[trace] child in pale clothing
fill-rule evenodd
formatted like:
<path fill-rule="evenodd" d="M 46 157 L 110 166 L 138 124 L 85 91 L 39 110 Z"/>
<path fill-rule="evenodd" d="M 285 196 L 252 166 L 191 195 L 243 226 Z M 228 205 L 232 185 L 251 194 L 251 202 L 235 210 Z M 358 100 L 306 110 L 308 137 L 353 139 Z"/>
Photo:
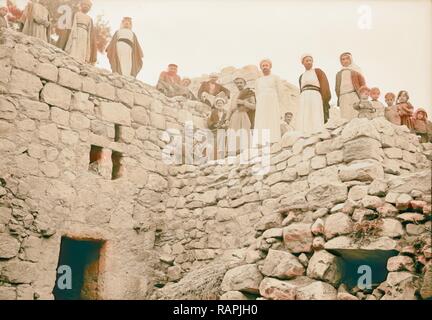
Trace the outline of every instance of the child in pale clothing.
<path fill-rule="evenodd" d="M 358 118 L 366 118 L 370 120 L 371 120 L 377 117 L 376 109 L 373 106 L 371 101 L 369 101 L 370 91 L 369 87 L 363 86 L 359 89 L 360 101 L 355 103 L 354 102 L 353 108 L 358 111 Z"/>
<path fill-rule="evenodd" d="M 385 112 L 385 108 L 384 104 L 379 101 L 380 95 L 381 93 L 379 88 L 375 87 L 374 87 L 370 89 L 370 96 L 372 100 L 371 102 L 373 107 L 376 109 L 376 116 L 379 117 L 384 117 Z"/>

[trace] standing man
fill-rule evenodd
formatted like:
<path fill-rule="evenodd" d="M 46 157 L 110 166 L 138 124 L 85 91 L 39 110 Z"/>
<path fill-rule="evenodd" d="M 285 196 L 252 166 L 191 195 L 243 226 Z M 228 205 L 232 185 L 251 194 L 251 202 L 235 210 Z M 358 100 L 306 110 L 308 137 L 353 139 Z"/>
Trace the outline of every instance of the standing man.
<path fill-rule="evenodd" d="M 353 63 L 352 53 L 347 52 L 340 54 L 340 61 L 343 69 L 336 74 L 336 86 L 335 90 L 338 98 L 338 105 L 340 108 L 341 117 L 348 120 L 351 120 L 357 117 L 358 113 L 353 107 L 354 103 L 358 103 L 360 101 L 359 96 L 359 88 L 366 85 L 364 77 L 362 76 L 360 68 Z"/>
<path fill-rule="evenodd" d="M 301 62 L 304 66 L 306 71 L 299 77 L 299 84 L 301 93 L 300 98 L 300 106 L 296 121 L 296 129 L 301 132 L 310 133 L 315 133 L 321 130 L 329 118 L 329 111 L 330 107 L 329 103 L 331 96 L 328 80 L 324 72 L 318 68 L 313 68 L 313 57 L 309 54 L 304 54 L 301 58 Z"/>
<path fill-rule="evenodd" d="M 8 28 L 9 26 L 9 24 L 7 18 L 8 10 L 6 6 L 0 6 L 0 28 Z"/>
<path fill-rule="evenodd" d="M 231 107 L 229 111 L 230 113 L 228 118 L 230 122 L 229 128 L 235 130 L 245 129 L 249 131 L 252 128 L 255 116 L 256 100 L 254 91 L 250 88 L 246 88 L 246 80 L 242 78 L 234 78 L 234 83 L 239 91 L 235 93 L 231 100 Z"/>
<path fill-rule="evenodd" d="M 92 7 L 92 3 L 91 0 L 83 0 L 80 4 L 80 10 L 74 16 L 71 30 L 64 50 L 74 58 L 83 63 L 95 64 L 97 60 L 97 51 L 93 20 L 88 14 Z"/>
<path fill-rule="evenodd" d="M 282 83 L 279 77 L 271 74 L 272 63 L 269 59 L 265 59 L 260 62 L 260 67 L 264 76 L 257 79 L 255 84 L 256 90 L 256 112 L 254 128 L 261 137 L 264 131 L 265 130 L 269 130 L 270 136 L 270 143 L 280 142 L 281 138 L 281 130 L 280 125 L 281 111 L 283 104 L 283 90 Z"/>
<path fill-rule="evenodd" d="M 198 99 L 204 103 L 209 104 L 207 105 L 213 106 L 216 97 L 221 97 L 226 99 L 230 99 L 230 92 L 228 89 L 217 83 L 218 75 L 213 72 L 210 76 L 210 80 L 202 83 L 199 89 L 198 94 Z"/>
<path fill-rule="evenodd" d="M 239 91 L 235 93 L 231 100 L 231 105 L 228 116 L 229 128 L 236 132 L 236 150 L 241 152 L 245 149 L 249 147 L 250 134 L 254 121 L 255 116 L 256 100 L 254 91 L 250 88 L 246 88 L 246 80 L 242 78 L 234 78 L 234 83 Z"/>
<path fill-rule="evenodd" d="M 27 35 L 35 37 L 40 39 L 46 42 L 50 42 L 50 22 L 51 18 L 48 9 L 46 8 L 47 0 L 33 0 L 28 3 L 25 9 L 21 18 L 21 21 L 24 25 L 22 32 Z"/>
<path fill-rule="evenodd" d="M 132 33 L 132 18 L 126 16 L 122 21 L 120 28 L 114 35 L 106 50 L 109 61 L 111 65 L 112 72 L 120 74 L 124 76 L 131 76 L 135 78 L 141 70 L 143 63 L 142 64 L 143 53 L 137 37 L 133 31 Z"/>
<path fill-rule="evenodd" d="M 120 29 L 116 32 L 106 50 L 107 54 L 113 73 L 117 73 L 126 76 L 136 77 L 142 68 L 143 51 L 134 32 L 132 30 L 132 18 L 126 16 L 122 21 Z"/>

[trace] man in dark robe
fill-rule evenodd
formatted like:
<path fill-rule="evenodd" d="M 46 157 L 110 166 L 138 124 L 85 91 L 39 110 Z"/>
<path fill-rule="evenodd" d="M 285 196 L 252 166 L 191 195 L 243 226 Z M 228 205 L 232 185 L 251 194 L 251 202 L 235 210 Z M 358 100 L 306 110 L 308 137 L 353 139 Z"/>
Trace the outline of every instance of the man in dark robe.
<path fill-rule="evenodd" d="M 122 22 L 121 28 L 114 35 L 106 50 L 107 54 L 113 73 L 117 73 L 126 76 L 131 76 L 136 77 L 140 71 L 142 67 L 143 52 L 136 36 L 134 32 L 132 32 L 132 19 L 128 17 L 125 17 Z"/>
<path fill-rule="evenodd" d="M 213 107 L 216 97 L 221 97 L 227 100 L 230 98 L 230 92 L 228 89 L 217 83 L 218 77 L 215 73 L 210 75 L 210 80 L 202 83 L 199 89 L 198 94 L 198 99 L 203 102 Z"/>

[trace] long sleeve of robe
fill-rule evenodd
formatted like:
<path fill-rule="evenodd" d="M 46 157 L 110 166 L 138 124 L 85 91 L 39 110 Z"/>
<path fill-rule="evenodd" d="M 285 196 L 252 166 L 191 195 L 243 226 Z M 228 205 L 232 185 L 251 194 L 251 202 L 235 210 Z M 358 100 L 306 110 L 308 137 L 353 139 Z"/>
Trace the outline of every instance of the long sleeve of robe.
<path fill-rule="evenodd" d="M 118 37 L 118 32 L 116 32 L 106 50 L 109 61 L 113 72 L 116 73 L 122 74 L 120 58 L 118 54 L 117 46 L 119 38 Z M 141 70 L 143 65 L 143 51 L 134 32 L 133 36 L 133 40 L 132 53 L 131 59 L 132 63 L 131 76 L 136 77 Z"/>

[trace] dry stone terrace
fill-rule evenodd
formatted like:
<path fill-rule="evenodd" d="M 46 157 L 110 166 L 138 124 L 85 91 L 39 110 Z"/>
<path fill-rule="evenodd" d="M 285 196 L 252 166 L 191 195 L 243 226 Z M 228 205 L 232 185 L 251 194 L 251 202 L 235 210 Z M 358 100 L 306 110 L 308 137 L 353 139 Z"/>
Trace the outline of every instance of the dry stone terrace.
<path fill-rule="evenodd" d="M 320 134 L 309 136 L 286 136 L 271 148 L 270 172 L 263 176 L 252 174 L 254 164 L 228 165 L 166 165 L 162 160 L 162 150 L 168 142 L 162 134 L 168 127 L 183 130 L 185 121 L 193 121 L 195 128 L 205 128 L 209 107 L 198 102 L 167 98 L 148 85 L 78 63 L 54 47 L 11 31 L 4 31 L 0 36 L 0 196 L 0 299 L 54 299 L 53 292 L 65 237 L 77 241 L 100 242 L 98 260 L 84 271 L 83 296 L 100 299 L 423 299 L 431 298 L 431 162 L 432 145 L 422 143 L 404 127 L 397 127 L 382 119 L 355 119 L 349 123 L 333 119 Z M 373 271 L 373 289 L 360 290 L 352 281 L 360 264 L 370 264 Z M 95 283 L 87 283 L 87 278 L 96 279 Z"/>

